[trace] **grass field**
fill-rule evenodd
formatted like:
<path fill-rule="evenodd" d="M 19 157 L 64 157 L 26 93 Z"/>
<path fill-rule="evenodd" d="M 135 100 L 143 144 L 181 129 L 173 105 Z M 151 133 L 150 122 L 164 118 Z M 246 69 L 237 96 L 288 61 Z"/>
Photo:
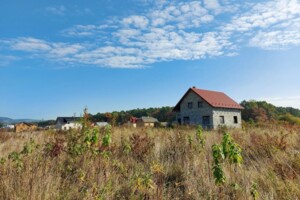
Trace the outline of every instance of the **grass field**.
<path fill-rule="evenodd" d="M 221 150 L 224 142 L 224 131 L 196 131 L 196 127 L 181 127 L 170 129 L 140 129 L 121 127 L 115 127 L 110 130 L 101 130 L 90 127 L 86 124 L 85 128 L 81 131 L 58 132 L 52 131 L 29 133 L 0 133 L 0 199 L 300 199 L 300 127 L 280 126 L 275 125 L 263 128 L 251 127 L 243 128 L 243 130 L 227 130 L 234 146 L 232 156 L 238 156 L 240 148 L 242 160 L 235 162 L 228 156 L 219 157 L 218 163 L 221 171 L 216 171 L 215 164 L 216 154 L 212 150 L 213 144 L 220 144 Z"/>

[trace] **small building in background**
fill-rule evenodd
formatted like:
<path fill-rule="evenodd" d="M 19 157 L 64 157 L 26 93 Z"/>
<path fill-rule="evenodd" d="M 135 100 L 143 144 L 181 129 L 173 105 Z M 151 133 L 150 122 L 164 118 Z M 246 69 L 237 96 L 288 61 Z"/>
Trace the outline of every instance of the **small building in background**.
<path fill-rule="evenodd" d="M 15 124 L 15 131 L 16 133 L 28 131 L 36 131 L 38 128 L 38 126 L 34 124 L 25 122 L 23 122 Z"/>
<path fill-rule="evenodd" d="M 111 126 L 108 122 L 97 122 L 96 121 L 95 126 L 99 127 L 102 127 Z"/>
<path fill-rule="evenodd" d="M 82 126 L 80 122 L 80 117 L 57 117 L 56 122 L 56 129 L 63 130 L 77 129 L 81 129 L 82 127 Z"/>
<path fill-rule="evenodd" d="M 137 118 L 136 123 L 136 127 L 153 127 L 157 124 L 158 124 L 159 121 L 155 118 L 151 117 L 146 117 L 144 116 L 140 118 Z"/>
<path fill-rule="evenodd" d="M 167 122 L 160 122 L 159 125 L 161 127 L 167 127 L 171 125 Z"/>
<path fill-rule="evenodd" d="M 128 125 L 133 127 L 136 128 L 137 119 L 139 118 L 134 117 L 130 117 L 130 120 L 128 121 Z"/>
<path fill-rule="evenodd" d="M 15 129 L 15 125 L 11 124 L 8 124 L 3 127 L 6 129 L 12 130 Z"/>

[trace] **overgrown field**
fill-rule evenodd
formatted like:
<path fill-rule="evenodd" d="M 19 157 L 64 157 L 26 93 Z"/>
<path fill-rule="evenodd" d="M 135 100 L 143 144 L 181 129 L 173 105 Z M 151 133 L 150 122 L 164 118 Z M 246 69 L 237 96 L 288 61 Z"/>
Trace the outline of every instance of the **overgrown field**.
<path fill-rule="evenodd" d="M 170 129 L 162 129 L 158 128 L 148 129 L 120 128 L 104 129 L 92 128 L 86 121 L 83 130 L 79 131 L 60 132 L 48 131 L 37 133 L 0 133 L 0 199 L 300 199 L 300 128 L 290 127 L 246 128 L 239 130 L 202 131 L 201 129 L 182 127 Z"/>

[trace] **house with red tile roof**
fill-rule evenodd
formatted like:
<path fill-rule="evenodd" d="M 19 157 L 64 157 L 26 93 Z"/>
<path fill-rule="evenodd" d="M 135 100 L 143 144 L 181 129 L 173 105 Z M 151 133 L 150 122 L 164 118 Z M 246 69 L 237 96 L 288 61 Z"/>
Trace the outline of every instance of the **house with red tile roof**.
<path fill-rule="evenodd" d="M 188 89 L 188 90 L 179 101 L 174 108 L 173 111 L 177 113 L 177 122 L 180 124 L 201 125 L 205 128 L 216 129 L 220 126 L 225 126 L 235 128 L 241 128 L 241 110 L 244 108 L 228 96 L 222 92 L 199 89 L 195 87 L 193 87 Z"/>

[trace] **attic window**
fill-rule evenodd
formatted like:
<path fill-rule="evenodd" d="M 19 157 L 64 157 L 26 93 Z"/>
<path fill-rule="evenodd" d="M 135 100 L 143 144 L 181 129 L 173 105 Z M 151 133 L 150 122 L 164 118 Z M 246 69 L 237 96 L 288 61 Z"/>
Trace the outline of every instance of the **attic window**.
<path fill-rule="evenodd" d="M 198 101 L 198 108 L 202 108 L 203 106 L 203 101 Z"/>
<path fill-rule="evenodd" d="M 188 108 L 191 109 L 193 108 L 193 102 L 188 102 Z"/>

